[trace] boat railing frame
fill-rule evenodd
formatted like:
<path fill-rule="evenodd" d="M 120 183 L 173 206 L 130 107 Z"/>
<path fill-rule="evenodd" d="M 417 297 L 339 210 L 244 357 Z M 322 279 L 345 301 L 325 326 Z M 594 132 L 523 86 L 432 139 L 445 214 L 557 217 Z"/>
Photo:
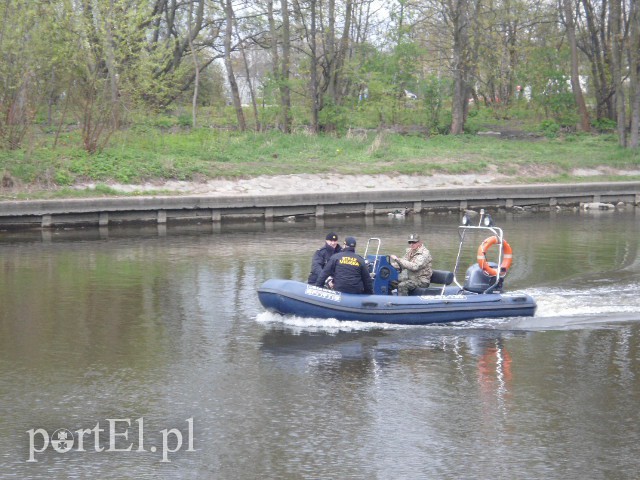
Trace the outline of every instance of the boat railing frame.
<path fill-rule="evenodd" d="M 459 270 L 461 256 L 465 241 L 466 233 L 470 231 L 486 231 L 497 237 L 498 241 L 496 245 L 498 246 L 498 271 L 494 281 L 483 293 L 488 293 L 494 290 L 504 275 L 501 275 L 500 268 L 503 258 L 503 253 L 504 235 L 502 229 L 493 225 L 493 221 L 490 215 L 485 213 L 484 209 L 480 209 L 478 225 L 471 225 L 469 216 L 465 214 L 462 219 L 462 225 L 458 226 L 458 231 L 460 239 L 460 243 L 453 272 L 454 276 L 454 284 L 463 291 L 464 287 L 459 282 L 457 278 L 458 268 Z"/>
<path fill-rule="evenodd" d="M 368 255 L 370 244 L 375 241 L 377 244 L 376 252 L 374 255 L 375 258 L 374 263 L 371 269 L 371 278 L 375 278 L 376 273 L 379 259 L 379 254 L 381 246 L 381 238 L 373 237 L 368 239 L 365 249 L 364 256 L 366 260 Z"/>

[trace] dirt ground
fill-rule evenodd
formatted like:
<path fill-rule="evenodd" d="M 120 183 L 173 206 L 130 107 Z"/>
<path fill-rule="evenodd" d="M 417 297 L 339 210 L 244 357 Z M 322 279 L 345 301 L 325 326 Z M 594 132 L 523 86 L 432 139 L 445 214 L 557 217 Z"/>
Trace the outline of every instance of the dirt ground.
<path fill-rule="evenodd" d="M 405 175 L 350 175 L 328 174 L 308 174 L 261 176 L 244 179 L 217 179 L 204 182 L 168 181 L 161 183 L 148 183 L 135 185 L 109 184 L 112 189 L 125 193 L 139 193 L 152 195 L 167 194 L 213 196 L 250 195 L 287 194 L 299 193 L 350 192 L 384 190 L 426 189 L 471 186 L 517 184 L 527 177 L 542 177 L 545 172 L 519 172 L 519 176 L 511 177 L 497 173 L 488 172 L 481 174 L 465 174 L 455 175 L 439 174 L 427 176 Z M 599 177 L 607 175 L 632 176 L 640 176 L 640 171 L 613 171 L 609 169 L 580 169 L 571 173 L 575 176 L 588 179 L 588 181 L 598 181 Z M 79 189 L 95 189 L 94 183 L 75 186 Z"/>
<path fill-rule="evenodd" d="M 244 179 L 215 179 L 200 183 L 171 180 L 163 183 L 152 183 L 133 185 L 109 184 L 111 188 L 124 192 L 156 192 L 161 191 L 182 194 L 216 196 L 245 194 L 250 195 L 274 194 L 340 192 L 404 189 L 418 189 L 442 187 L 476 185 L 501 181 L 501 175 L 442 175 L 426 176 L 390 175 L 350 175 L 328 174 L 295 174 L 291 175 L 261 176 Z M 92 188 L 90 184 L 82 188 Z"/>

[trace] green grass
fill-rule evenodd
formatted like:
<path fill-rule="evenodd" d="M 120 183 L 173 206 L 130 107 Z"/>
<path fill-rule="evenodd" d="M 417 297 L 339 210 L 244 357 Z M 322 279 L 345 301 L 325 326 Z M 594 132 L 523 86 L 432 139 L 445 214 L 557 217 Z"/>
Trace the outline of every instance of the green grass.
<path fill-rule="evenodd" d="M 508 139 L 477 135 L 445 136 L 403 135 L 372 131 L 346 134 L 341 136 L 298 134 L 286 135 L 274 131 L 266 133 L 243 133 L 205 128 L 183 129 L 141 124 L 113 135 L 107 148 L 92 156 L 80 148 L 81 142 L 76 132 L 66 133 L 53 149 L 53 134 L 47 133 L 33 140 L 28 147 L 17 151 L 0 151 L 0 172 L 16 184 L 33 192 L 41 190 L 45 196 L 115 195 L 116 191 L 107 187 L 110 182 L 130 184 L 171 179 L 196 181 L 219 177 L 230 178 L 299 173 L 390 174 L 428 175 L 438 173 L 458 174 L 490 171 L 519 176 L 519 182 L 536 181 L 554 182 L 589 180 L 571 177 L 570 172 L 574 169 L 606 166 L 617 169 L 640 169 L 640 151 L 619 148 L 615 136 L 609 134 L 595 135 L 569 135 L 550 138 L 542 136 Z M 104 186 L 86 192 L 68 187 L 84 182 L 94 182 Z M 609 176 L 607 180 L 618 180 L 624 177 Z"/>

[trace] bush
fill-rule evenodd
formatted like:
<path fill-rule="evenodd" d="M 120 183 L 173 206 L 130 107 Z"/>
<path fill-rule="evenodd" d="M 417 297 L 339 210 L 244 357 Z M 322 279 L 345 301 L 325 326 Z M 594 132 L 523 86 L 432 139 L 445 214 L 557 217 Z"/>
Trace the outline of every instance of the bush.
<path fill-rule="evenodd" d="M 69 172 L 65 170 L 56 171 L 54 176 L 54 180 L 56 184 L 62 186 L 71 185 L 74 183 L 75 177 Z"/>
<path fill-rule="evenodd" d="M 177 124 L 181 127 L 190 127 L 193 125 L 193 121 L 192 116 L 191 114 L 183 113 L 178 116 Z"/>
<path fill-rule="evenodd" d="M 600 119 L 596 119 L 592 121 L 592 125 L 593 129 L 600 133 L 611 133 L 615 132 L 617 127 L 617 123 L 613 120 L 606 118 L 602 118 Z"/>
<path fill-rule="evenodd" d="M 166 116 L 158 115 L 156 116 L 151 116 L 148 121 L 151 126 L 163 129 L 168 129 L 176 125 L 175 119 Z"/>
<path fill-rule="evenodd" d="M 561 126 L 553 120 L 548 119 L 541 122 L 540 126 L 540 130 L 546 137 L 551 138 L 556 138 L 560 132 Z"/>
<path fill-rule="evenodd" d="M 326 132 L 331 132 L 333 131 L 342 132 L 346 131 L 347 124 L 348 112 L 345 107 L 335 104 L 331 99 L 327 97 L 323 108 L 319 113 L 319 122 L 322 130 Z"/>

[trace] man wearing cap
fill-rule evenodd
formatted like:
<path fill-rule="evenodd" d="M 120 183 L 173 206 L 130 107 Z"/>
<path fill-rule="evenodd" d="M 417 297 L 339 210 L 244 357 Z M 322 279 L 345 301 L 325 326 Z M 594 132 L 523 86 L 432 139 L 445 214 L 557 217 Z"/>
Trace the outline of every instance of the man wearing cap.
<path fill-rule="evenodd" d="M 315 285 L 317 280 L 323 269 L 332 255 L 341 251 L 342 249 L 338 242 L 338 236 L 332 232 L 326 235 L 326 240 L 325 244 L 315 252 L 312 259 L 311 271 L 308 278 L 308 284 Z"/>
<path fill-rule="evenodd" d="M 419 236 L 415 233 L 408 236 L 408 247 L 403 258 L 399 258 L 394 255 L 390 256 L 392 266 L 400 270 L 398 289 L 398 295 L 407 295 L 413 290 L 419 287 L 429 287 L 432 271 L 432 258 L 429 251 L 423 244 Z"/>
<path fill-rule="evenodd" d="M 322 287 L 329 276 L 333 276 L 333 286 L 334 290 L 346 293 L 363 294 L 373 294 L 373 285 L 369 271 L 364 259 L 355 253 L 356 241 L 354 237 L 349 236 L 345 238 L 344 247 L 341 252 L 334 254 L 329 260 L 316 282 L 316 286 Z"/>

